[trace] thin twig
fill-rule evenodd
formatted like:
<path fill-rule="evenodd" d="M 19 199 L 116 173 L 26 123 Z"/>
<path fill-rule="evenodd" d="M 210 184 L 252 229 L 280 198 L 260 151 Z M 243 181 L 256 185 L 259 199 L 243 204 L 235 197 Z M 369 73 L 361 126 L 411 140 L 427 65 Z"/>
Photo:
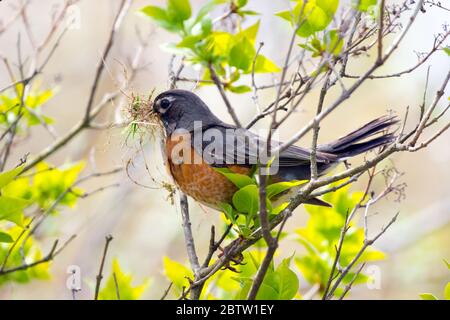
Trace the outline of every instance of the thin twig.
<path fill-rule="evenodd" d="M 100 291 L 101 282 L 103 278 L 103 270 L 106 258 L 106 257 L 110 243 L 113 239 L 112 235 L 107 235 L 105 238 L 105 244 L 98 273 L 96 277 L 96 282 L 94 300 L 98 300 L 99 291 Z"/>
<path fill-rule="evenodd" d="M 354 275 L 352 279 L 349 284 L 345 287 L 343 292 L 342 294 L 339 298 L 339 300 L 343 300 L 343 299 L 350 290 L 352 286 L 364 268 L 366 264 L 367 263 L 363 263 Z"/>
<path fill-rule="evenodd" d="M 242 127 L 242 126 L 238 117 L 236 113 L 227 96 L 223 86 L 212 64 L 210 64 L 209 67 L 211 78 L 214 82 L 226 106 L 227 110 L 236 126 L 238 127 Z"/>
<path fill-rule="evenodd" d="M 170 282 L 169 286 L 167 288 L 164 292 L 164 293 L 160 299 L 161 300 L 165 300 L 165 299 L 169 293 L 171 288 L 172 288 L 173 284 L 173 282 Z"/>
<path fill-rule="evenodd" d="M 58 244 L 58 240 L 55 241 L 49 253 L 43 258 L 28 264 L 29 263 L 25 263 L 19 266 L 10 268 L 11 269 L 6 269 L 0 270 L 0 276 L 15 272 L 29 269 L 52 260 L 65 249 L 68 244 L 76 237 L 76 235 L 72 235 L 58 250 L 57 248 Z"/>
<path fill-rule="evenodd" d="M 114 43 L 115 35 L 119 29 L 126 13 L 131 3 L 131 0 L 122 0 L 119 6 L 119 10 L 118 10 L 114 19 L 113 26 L 110 31 L 109 37 L 100 59 L 97 66 L 95 76 L 91 87 L 87 104 L 85 110 L 84 122 L 88 125 L 91 119 L 91 110 L 93 106 L 95 97 L 97 90 L 98 85 L 103 72 L 106 60 Z"/>
<path fill-rule="evenodd" d="M 119 287 L 118 282 L 116 277 L 116 273 L 114 271 L 113 273 L 113 277 L 115 285 L 116 294 L 117 298 L 117 300 L 121 300 L 120 295 Z"/>

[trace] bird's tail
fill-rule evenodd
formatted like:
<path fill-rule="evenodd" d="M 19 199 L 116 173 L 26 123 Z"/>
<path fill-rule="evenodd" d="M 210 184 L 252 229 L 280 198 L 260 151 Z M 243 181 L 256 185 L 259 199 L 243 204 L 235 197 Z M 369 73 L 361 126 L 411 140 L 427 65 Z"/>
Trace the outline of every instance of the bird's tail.
<path fill-rule="evenodd" d="M 395 135 L 392 133 L 386 133 L 372 139 L 365 141 L 361 141 L 380 133 L 384 130 L 397 123 L 398 123 L 398 119 L 394 116 L 387 116 L 387 115 L 376 119 L 364 125 L 358 129 L 330 143 L 318 146 L 318 151 L 334 154 L 341 159 L 354 156 L 384 145 L 391 143 L 395 140 Z"/>

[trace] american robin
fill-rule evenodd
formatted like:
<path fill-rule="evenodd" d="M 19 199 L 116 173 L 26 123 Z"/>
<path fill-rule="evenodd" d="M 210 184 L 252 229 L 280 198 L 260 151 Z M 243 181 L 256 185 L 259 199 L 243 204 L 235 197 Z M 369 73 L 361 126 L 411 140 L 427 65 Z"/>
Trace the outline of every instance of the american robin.
<path fill-rule="evenodd" d="M 176 183 L 183 192 L 199 202 L 215 209 L 220 209 L 222 203 L 230 203 L 233 195 L 237 188 L 228 178 L 213 168 L 227 168 L 232 172 L 247 175 L 251 173 L 257 163 L 261 162 L 261 154 L 258 153 L 265 140 L 259 136 L 247 130 L 225 123 L 213 114 L 207 105 L 196 95 L 189 91 L 176 89 L 163 92 L 156 97 L 153 104 L 153 109 L 163 124 L 165 131 L 165 139 L 163 146 L 167 168 Z M 398 121 L 393 116 L 383 116 L 366 124 L 353 132 L 330 143 L 317 146 L 317 156 L 316 154 L 318 174 L 323 175 L 331 168 L 348 158 L 387 144 L 393 141 L 395 137 L 392 133 L 383 134 L 369 140 L 365 139 L 381 132 Z M 308 180 L 310 176 L 310 149 L 304 148 L 292 145 L 280 153 L 277 157 L 277 171 L 269 176 L 272 181 Z M 308 203 L 318 205 L 330 206 L 325 202 L 319 199 L 310 199 Z M 281 144 L 276 141 L 271 141 L 273 147 Z"/>

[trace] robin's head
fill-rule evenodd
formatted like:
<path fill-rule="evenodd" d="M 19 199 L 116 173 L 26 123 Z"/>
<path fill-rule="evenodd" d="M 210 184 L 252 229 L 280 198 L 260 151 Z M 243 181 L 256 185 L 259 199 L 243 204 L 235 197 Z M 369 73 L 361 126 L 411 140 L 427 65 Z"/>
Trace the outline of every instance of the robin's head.
<path fill-rule="evenodd" d="M 202 125 L 209 125 L 222 123 L 210 110 L 206 104 L 196 95 L 189 91 L 176 89 L 166 91 L 158 95 L 155 99 L 153 105 L 153 110 L 160 118 L 167 132 L 170 133 L 177 129 L 185 129 L 189 131 L 194 128 L 194 121 L 201 121 Z"/>

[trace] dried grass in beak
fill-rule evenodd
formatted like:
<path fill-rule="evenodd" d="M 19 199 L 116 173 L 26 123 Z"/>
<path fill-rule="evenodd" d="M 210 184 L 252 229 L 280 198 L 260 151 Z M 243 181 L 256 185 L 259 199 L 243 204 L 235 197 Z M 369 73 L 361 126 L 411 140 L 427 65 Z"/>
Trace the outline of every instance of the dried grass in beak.
<path fill-rule="evenodd" d="M 154 91 L 146 98 L 142 96 L 138 95 L 132 94 L 129 104 L 126 111 L 129 124 L 127 127 L 127 137 L 133 138 L 137 135 L 141 136 L 144 134 L 149 133 L 151 137 L 154 137 L 157 132 L 162 128 L 162 124 L 157 114 L 153 110 L 153 101 L 152 99 Z"/>

